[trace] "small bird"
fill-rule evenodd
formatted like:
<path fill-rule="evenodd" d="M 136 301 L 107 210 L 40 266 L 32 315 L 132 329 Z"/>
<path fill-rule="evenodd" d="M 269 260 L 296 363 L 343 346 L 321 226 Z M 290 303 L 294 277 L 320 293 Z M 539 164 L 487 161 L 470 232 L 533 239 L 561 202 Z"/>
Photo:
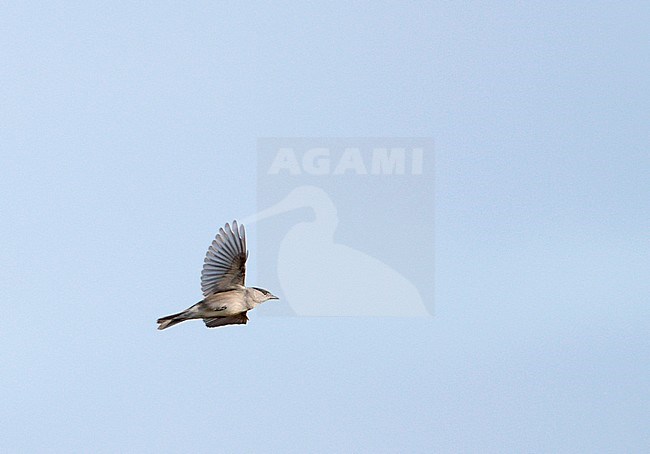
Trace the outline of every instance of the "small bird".
<path fill-rule="evenodd" d="M 245 266 L 248 256 L 244 226 L 233 221 L 232 227 L 227 223 L 221 228 L 207 251 L 201 275 L 201 286 L 204 299 L 182 312 L 157 319 L 159 331 L 189 319 L 203 319 L 206 326 L 210 328 L 234 324 L 246 324 L 248 320 L 247 312 L 265 301 L 278 298 L 267 290 L 256 287 L 245 287 Z"/>

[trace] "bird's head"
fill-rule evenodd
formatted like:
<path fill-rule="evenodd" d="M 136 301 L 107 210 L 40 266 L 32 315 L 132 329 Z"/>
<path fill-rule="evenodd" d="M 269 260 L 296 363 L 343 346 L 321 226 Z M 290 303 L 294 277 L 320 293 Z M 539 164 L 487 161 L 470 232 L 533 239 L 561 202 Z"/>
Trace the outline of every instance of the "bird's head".
<path fill-rule="evenodd" d="M 268 290 L 256 287 L 252 287 L 253 291 L 253 296 L 256 301 L 260 303 L 273 299 L 279 299 L 278 297 L 274 295 L 270 292 Z"/>

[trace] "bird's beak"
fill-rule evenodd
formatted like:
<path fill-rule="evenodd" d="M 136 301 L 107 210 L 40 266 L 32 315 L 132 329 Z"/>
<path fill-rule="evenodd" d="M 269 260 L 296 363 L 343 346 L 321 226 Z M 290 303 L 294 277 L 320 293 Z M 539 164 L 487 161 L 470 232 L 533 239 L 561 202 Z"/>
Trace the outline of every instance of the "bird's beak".
<path fill-rule="evenodd" d="M 274 299 L 277 300 L 280 298 L 274 295 L 272 295 L 271 294 L 270 299 Z"/>

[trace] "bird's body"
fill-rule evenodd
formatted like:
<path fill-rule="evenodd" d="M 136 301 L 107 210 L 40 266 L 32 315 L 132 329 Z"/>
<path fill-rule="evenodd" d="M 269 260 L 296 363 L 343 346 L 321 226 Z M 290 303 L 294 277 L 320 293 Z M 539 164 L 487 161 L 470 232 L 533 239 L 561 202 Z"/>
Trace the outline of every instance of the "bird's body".
<path fill-rule="evenodd" d="M 196 305 L 197 309 L 201 312 L 211 316 L 228 315 L 233 315 L 245 311 L 253 309 L 257 304 L 253 301 L 250 290 L 242 286 L 241 288 L 217 293 L 210 295 Z"/>
<path fill-rule="evenodd" d="M 260 304 L 268 300 L 278 298 L 262 288 L 244 286 L 245 274 L 245 264 L 248 256 L 244 226 L 239 226 L 235 220 L 232 227 L 227 223 L 219 232 L 207 252 L 202 273 L 202 288 L 205 298 L 199 302 L 182 312 L 157 319 L 160 331 L 183 321 L 194 319 L 203 319 L 207 327 L 214 327 L 232 324 L 245 324 L 248 320 L 246 313 Z"/>

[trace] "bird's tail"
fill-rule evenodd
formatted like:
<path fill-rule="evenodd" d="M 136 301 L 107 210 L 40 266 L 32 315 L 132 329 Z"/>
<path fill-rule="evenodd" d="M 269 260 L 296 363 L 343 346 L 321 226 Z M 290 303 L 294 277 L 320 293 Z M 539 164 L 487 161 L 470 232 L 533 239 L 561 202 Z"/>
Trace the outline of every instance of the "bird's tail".
<path fill-rule="evenodd" d="M 162 330 L 175 325 L 182 322 L 191 319 L 187 315 L 187 310 L 179 313 L 166 316 L 158 319 L 157 322 L 159 325 L 157 330 Z"/>

